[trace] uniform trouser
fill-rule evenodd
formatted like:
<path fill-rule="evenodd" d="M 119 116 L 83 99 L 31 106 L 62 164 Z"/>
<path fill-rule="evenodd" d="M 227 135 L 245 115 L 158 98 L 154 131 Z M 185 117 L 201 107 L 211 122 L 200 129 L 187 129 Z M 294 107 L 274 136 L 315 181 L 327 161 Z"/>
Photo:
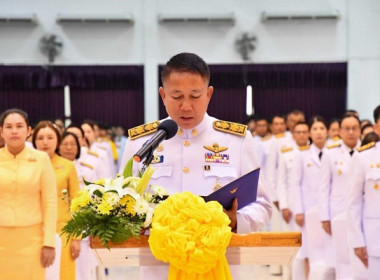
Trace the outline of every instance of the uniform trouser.
<path fill-rule="evenodd" d="M 368 259 L 368 265 L 369 279 L 372 280 L 378 280 L 380 276 L 380 257 L 369 256 Z"/>
<path fill-rule="evenodd" d="M 79 257 L 76 260 L 76 279 L 79 280 L 95 280 L 97 276 L 96 275 L 96 268 L 98 265 L 98 263 L 91 248 L 90 247 L 90 242 L 89 238 L 85 238 L 87 239 L 81 240 L 81 249 Z"/>

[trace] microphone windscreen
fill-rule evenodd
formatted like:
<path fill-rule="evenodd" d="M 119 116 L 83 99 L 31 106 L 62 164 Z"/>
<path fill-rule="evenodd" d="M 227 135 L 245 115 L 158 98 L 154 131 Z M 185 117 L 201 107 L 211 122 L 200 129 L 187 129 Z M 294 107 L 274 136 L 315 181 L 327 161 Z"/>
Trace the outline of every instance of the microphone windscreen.
<path fill-rule="evenodd" d="M 173 120 L 169 119 L 164 121 L 158 126 L 158 130 L 163 130 L 167 133 L 166 134 L 165 140 L 172 138 L 177 132 L 178 131 L 178 127 L 176 123 Z"/>

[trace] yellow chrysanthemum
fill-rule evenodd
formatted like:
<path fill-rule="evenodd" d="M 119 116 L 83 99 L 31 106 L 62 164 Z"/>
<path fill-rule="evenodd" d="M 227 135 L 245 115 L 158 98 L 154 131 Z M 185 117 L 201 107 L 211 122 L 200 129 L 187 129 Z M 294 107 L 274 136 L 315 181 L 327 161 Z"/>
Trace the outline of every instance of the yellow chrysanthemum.
<path fill-rule="evenodd" d="M 230 220 L 219 203 L 213 201 L 206 203 L 201 197 L 193 195 L 189 192 L 185 192 L 170 196 L 167 200 L 158 205 L 155 211 L 152 224 L 149 241 L 150 248 L 153 254 L 156 258 L 165 262 L 169 262 L 170 266 L 168 279 L 213 279 L 223 280 L 232 279 L 225 255 L 232 234 L 229 226 Z"/>
<path fill-rule="evenodd" d="M 80 208 L 79 201 L 77 197 L 75 198 L 71 201 L 70 208 L 70 212 L 73 213 L 77 212 Z"/>
<path fill-rule="evenodd" d="M 80 207 L 83 207 L 90 203 L 90 196 L 88 190 L 81 190 L 78 192 L 79 196 L 77 198 L 78 203 Z"/>
<path fill-rule="evenodd" d="M 98 212 L 101 214 L 103 214 L 108 215 L 113 208 L 106 200 L 103 200 L 97 207 Z"/>
<path fill-rule="evenodd" d="M 126 207 L 124 211 L 127 214 L 135 215 L 136 213 L 134 209 L 136 203 L 134 198 L 128 195 L 125 195 L 119 202 L 119 204 Z"/>

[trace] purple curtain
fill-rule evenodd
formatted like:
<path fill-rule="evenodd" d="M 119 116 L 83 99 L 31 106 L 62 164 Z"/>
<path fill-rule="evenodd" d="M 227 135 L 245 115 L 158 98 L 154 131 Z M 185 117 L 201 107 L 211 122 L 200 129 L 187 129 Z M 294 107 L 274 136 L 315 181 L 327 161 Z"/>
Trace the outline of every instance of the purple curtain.
<path fill-rule="evenodd" d="M 141 124 L 144 120 L 144 93 L 143 66 L 56 66 L 46 69 L 39 66 L 0 66 L 0 111 L 15 107 L 25 110 L 29 115 L 32 122 L 36 122 L 42 119 L 64 118 L 64 108 L 63 89 L 66 84 L 70 86 L 72 120 L 76 123 L 88 118 L 103 122 L 112 125 L 121 125 L 126 129 Z"/>
<path fill-rule="evenodd" d="M 250 84 L 253 88 L 253 104 L 255 113 L 269 118 L 277 113 L 287 113 L 294 109 L 299 109 L 305 112 L 307 118 L 317 114 L 329 119 L 342 116 L 346 108 L 347 88 L 347 63 L 301 63 L 297 64 L 256 64 L 234 65 L 210 65 L 211 77 L 211 83 L 214 87 L 214 94 L 209 106 L 209 114 L 218 118 L 232 121 L 245 122 L 246 116 L 245 110 L 246 106 L 246 86 Z M 160 117 L 166 117 L 165 108 L 160 100 Z M 162 65 L 159 69 L 161 73 Z"/>

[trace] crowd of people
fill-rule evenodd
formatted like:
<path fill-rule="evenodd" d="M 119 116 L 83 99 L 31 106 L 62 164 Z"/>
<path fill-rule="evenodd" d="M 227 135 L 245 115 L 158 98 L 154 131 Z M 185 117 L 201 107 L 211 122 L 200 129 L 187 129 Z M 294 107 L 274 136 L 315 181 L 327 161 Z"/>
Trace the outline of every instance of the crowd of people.
<path fill-rule="evenodd" d="M 302 231 L 302 246 L 293 264 L 291 273 L 284 267 L 284 278 L 303 279 L 308 276 L 312 279 L 356 279 L 377 279 L 380 266 L 380 250 L 373 236 L 379 233 L 378 206 L 374 208 L 374 204 L 379 202 L 380 168 L 380 144 L 378 143 L 380 134 L 380 105 L 374 109 L 374 124 L 369 120 L 360 120 L 356 110 L 347 110 L 341 118 L 330 120 L 327 124 L 321 116 L 314 116 L 306 123 L 304 112 L 295 109 L 286 115 L 274 115 L 271 120 L 255 115 L 250 116 L 247 121 L 247 125 L 254 138 L 266 182 L 274 206 L 272 218 L 268 229 L 275 231 Z M 281 274 L 281 268 L 273 268 L 273 274 Z"/>
<path fill-rule="evenodd" d="M 79 125 L 72 124 L 65 128 L 59 120 L 53 122 L 48 120 L 40 121 L 33 129 L 30 125 L 27 113 L 18 109 L 9 109 L 2 113 L 0 119 L 1 138 L 0 145 L 0 186 L 1 193 L 0 200 L 1 210 L 0 235 L 1 239 L 0 254 L 1 263 L 0 268 L 0 273 L 4 279 L 77 279 L 87 280 L 97 279 L 97 262 L 90 248 L 88 239 L 80 240 L 73 239 L 66 242 L 65 238 L 60 236 L 62 229 L 70 218 L 70 201 L 84 184 L 83 178 L 92 183 L 101 178 L 111 178 L 115 176 L 119 165 L 117 154 L 122 154 L 125 144 L 126 138 L 122 129 L 118 128 L 119 135 L 112 141 L 105 134 L 101 134 L 96 123 L 87 119 Z"/>
<path fill-rule="evenodd" d="M 380 104 L 374 111 L 374 123 L 368 120 L 360 120 L 357 112 L 349 110 L 339 119 L 332 120 L 327 124 L 322 117 L 316 116 L 306 122 L 304 112 L 295 110 L 286 115 L 276 115 L 269 119 L 253 115 L 247 120 L 248 134 L 243 125 L 217 120 L 206 113 L 214 88 L 209 85 L 210 73 L 206 63 L 195 54 L 183 53 L 170 58 L 162 73 L 163 86 L 158 89 L 168 114 L 179 126 L 177 134 L 157 149 L 161 161 L 153 163 L 156 170 L 151 183 L 165 186 L 170 193 L 190 191 L 200 195 L 205 195 L 258 167 L 261 168 L 256 202 L 237 210 L 238 201 L 234 202 L 232 208 L 225 211 L 231 221 L 231 229 L 238 233 L 267 230 L 274 231 L 302 231 L 302 246 L 287 277 L 298 280 L 316 277 L 327 280 L 330 274 L 337 279 L 375 279 L 380 273 L 380 243 L 376 241 L 380 227 L 380 151 Z M 62 121 L 41 121 L 32 130 L 26 112 L 18 109 L 8 109 L 0 115 L 0 276 L 5 279 L 44 279 L 45 275 L 47 279 L 96 279 L 96 264 L 87 240 L 61 240 L 60 231 L 70 218 L 69 201 L 84 184 L 83 178 L 89 181 L 115 176 L 155 130 L 144 132 L 144 125 L 140 127 L 141 133 L 127 139 L 122 128 L 115 129 L 115 137 L 91 120 L 65 127 Z M 205 164 L 205 145 L 224 147 L 227 162 L 221 163 L 212 157 Z M 142 279 L 165 279 L 167 267 L 142 271 Z M 134 172 L 138 173 L 140 165 L 134 165 Z M 213 151 L 215 158 L 220 149 Z M 232 275 L 237 275 L 231 267 Z"/>

